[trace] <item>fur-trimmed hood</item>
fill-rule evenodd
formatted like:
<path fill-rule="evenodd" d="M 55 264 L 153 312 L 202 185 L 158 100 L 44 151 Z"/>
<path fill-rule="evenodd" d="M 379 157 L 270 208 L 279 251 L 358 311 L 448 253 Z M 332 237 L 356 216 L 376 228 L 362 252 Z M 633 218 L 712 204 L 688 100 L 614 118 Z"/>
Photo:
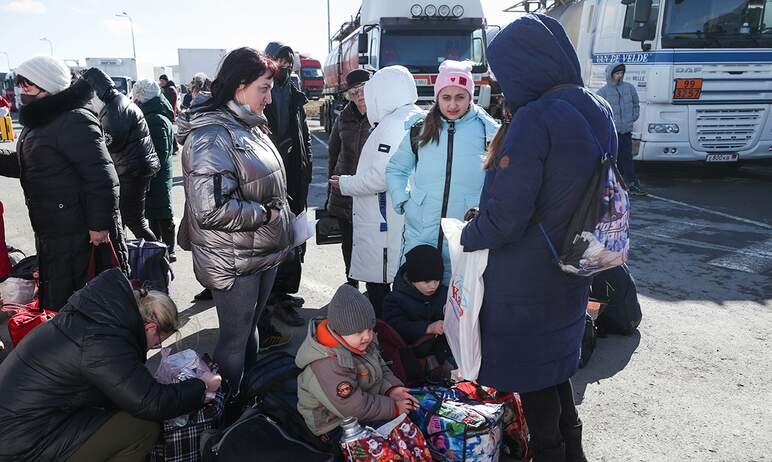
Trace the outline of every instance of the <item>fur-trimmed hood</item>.
<path fill-rule="evenodd" d="M 28 104 L 21 107 L 19 115 L 20 122 L 23 126 L 31 128 L 38 128 L 46 125 L 54 120 L 62 114 L 72 110 L 86 107 L 92 97 L 93 92 L 91 86 L 84 80 L 80 79 L 65 90 L 57 94 L 45 97 Z"/>

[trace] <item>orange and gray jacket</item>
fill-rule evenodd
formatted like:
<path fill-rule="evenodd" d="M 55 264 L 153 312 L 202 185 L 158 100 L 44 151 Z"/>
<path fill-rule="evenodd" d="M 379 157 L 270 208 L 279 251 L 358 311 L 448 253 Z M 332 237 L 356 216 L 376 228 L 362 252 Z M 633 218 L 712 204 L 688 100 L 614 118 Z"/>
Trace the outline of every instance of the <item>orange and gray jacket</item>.
<path fill-rule="evenodd" d="M 394 419 L 399 414 L 395 402 L 386 395 L 392 388 L 404 385 L 391 371 L 379 353 L 377 341 L 373 341 L 365 352 L 356 352 L 347 346 L 343 340 L 328 328 L 326 320 L 314 319 L 309 324 L 307 336 L 297 353 L 296 365 L 304 370 L 298 378 L 298 409 L 309 428 L 315 435 L 321 435 L 329 432 L 341 425 L 345 417 L 355 417 L 361 422 L 369 422 Z"/>

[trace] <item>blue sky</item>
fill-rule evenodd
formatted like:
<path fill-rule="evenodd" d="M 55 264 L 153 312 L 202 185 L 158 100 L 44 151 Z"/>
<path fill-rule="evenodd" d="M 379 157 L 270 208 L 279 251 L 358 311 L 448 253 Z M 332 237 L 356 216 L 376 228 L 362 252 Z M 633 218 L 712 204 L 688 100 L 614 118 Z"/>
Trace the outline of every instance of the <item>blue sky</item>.
<path fill-rule="evenodd" d="M 99 0 L 0 0 L 0 71 L 6 71 L 6 51 L 13 67 L 30 56 L 49 53 L 49 42 L 40 39 L 45 37 L 51 41 L 55 57 L 66 59 L 93 57 L 132 57 L 129 21 L 114 15 L 125 11 L 133 17 L 138 61 L 155 65 L 177 64 L 177 48 L 234 48 L 247 45 L 262 49 L 267 42 L 278 39 L 288 43 L 296 49 L 322 59 L 327 53 L 326 0 L 245 1 L 241 0 L 199 1 Z M 350 16 L 355 14 L 361 2 L 357 0 L 330 0 L 333 31 Z M 500 12 L 515 0 L 482 0 L 490 24 L 504 24 L 514 19 L 514 15 Z"/>

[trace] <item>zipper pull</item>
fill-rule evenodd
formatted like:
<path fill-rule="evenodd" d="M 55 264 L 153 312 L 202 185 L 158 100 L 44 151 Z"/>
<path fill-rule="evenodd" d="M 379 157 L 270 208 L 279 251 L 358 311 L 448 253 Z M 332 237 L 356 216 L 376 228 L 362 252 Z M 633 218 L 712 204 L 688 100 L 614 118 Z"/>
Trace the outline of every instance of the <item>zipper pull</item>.
<path fill-rule="evenodd" d="M 450 121 L 448 130 L 449 134 L 454 134 L 455 132 L 455 121 Z"/>

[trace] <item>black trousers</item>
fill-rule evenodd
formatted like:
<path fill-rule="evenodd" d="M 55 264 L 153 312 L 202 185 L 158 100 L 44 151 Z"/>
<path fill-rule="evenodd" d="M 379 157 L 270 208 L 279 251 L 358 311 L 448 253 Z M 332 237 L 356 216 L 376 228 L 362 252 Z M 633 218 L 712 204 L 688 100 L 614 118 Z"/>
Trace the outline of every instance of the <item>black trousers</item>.
<path fill-rule="evenodd" d="M 149 224 L 150 228 L 156 237 L 160 238 L 163 243 L 167 245 L 170 254 L 173 254 L 175 250 L 175 224 L 173 219 L 160 219 L 156 220 L 150 219 Z"/>
<path fill-rule="evenodd" d="M 382 319 L 383 304 L 386 296 L 390 291 L 390 284 L 374 283 L 367 282 L 366 285 L 367 294 L 370 301 L 373 306 L 377 319 Z"/>
<path fill-rule="evenodd" d="M 149 224 L 145 216 L 145 203 L 147 191 L 152 177 L 141 177 L 123 176 L 119 178 L 120 182 L 120 210 L 124 226 L 128 227 L 137 239 L 143 239 L 147 241 L 157 241 L 156 236 L 150 228 Z"/>
<path fill-rule="evenodd" d="M 572 440 L 577 437 L 576 430 L 581 424 L 573 397 L 573 390 L 570 380 L 563 383 L 540 390 L 520 394 L 524 412 L 530 434 L 530 444 L 534 452 L 534 462 L 562 462 L 583 459 L 567 456 L 568 448 L 576 446 L 578 442 Z M 577 436 L 581 439 L 581 430 Z"/>
<path fill-rule="evenodd" d="M 293 250 L 284 262 L 279 265 L 275 281 L 273 287 L 272 293 L 279 295 L 298 293 L 299 289 L 302 272 L 302 263 L 306 248 L 305 242 L 304 244 Z"/>
<path fill-rule="evenodd" d="M 353 243 L 353 223 L 343 218 L 338 218 L 343 236 L 343 240 L 341 248 L 344 261 L 347 280 L 349 284 L 355 287 L 359 287 L 359 281 L 350 277 L 349 276 L 351 264 Z"/>

